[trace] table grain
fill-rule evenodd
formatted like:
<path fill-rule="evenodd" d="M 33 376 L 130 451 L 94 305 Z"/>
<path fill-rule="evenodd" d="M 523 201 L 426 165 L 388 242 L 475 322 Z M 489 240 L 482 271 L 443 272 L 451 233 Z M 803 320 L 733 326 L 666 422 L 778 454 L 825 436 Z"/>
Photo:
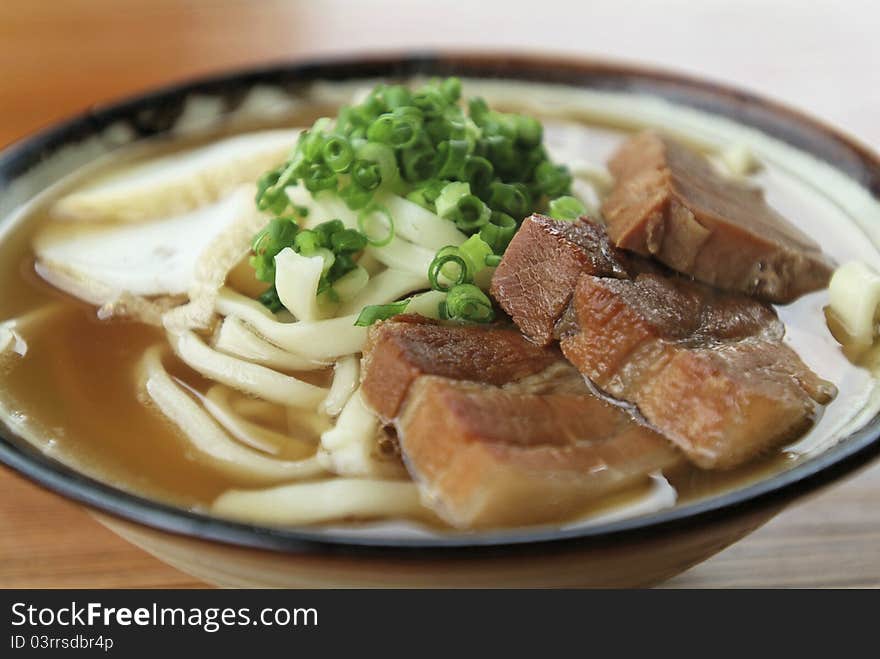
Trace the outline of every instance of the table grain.
<path fill-rule="evenodd" d="M 599 0 L 583 3 L 544 0 L 538 13 L 533 2 L 497 1 L 445 3 L 423 0 L 246 1 L 242 0 L 69 0 L 49 3 L 30 0 L 0 1 L 0 146 L 88 107 L 153 86 L 198 75 L 265 62 L 357 51 L 449 47 L 498 50 L 539 50 L 646 61 L 724 80 L 775 96 L 841 126 L 872 146 L 880 145 L 880 86 L 864 77 L 876 61 L 876 34 L 880 33 L 880 8 L 869 0 L 798 2 L 794 0 L 741 0 L 737 2 L 673 0 L 663 2 Z M 666 584 L 670 587 L 880 587 L 880 464 L 787 510 L 756 533 Z M 137 587 L 190 588 L 204 585 L 111 534 L 80 507 L 43 490 L 5 468 L 0 468 L 0 587 Z"/>

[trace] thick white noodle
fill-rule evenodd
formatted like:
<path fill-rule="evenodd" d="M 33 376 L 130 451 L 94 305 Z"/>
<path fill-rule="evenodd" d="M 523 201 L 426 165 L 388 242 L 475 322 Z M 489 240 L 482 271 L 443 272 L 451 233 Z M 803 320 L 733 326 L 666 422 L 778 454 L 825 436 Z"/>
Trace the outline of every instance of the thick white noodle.
<path fill-rule="evenodd" d="M 435 252 L 446 245 L 460 245 L 468 238 L 450 221 L 442 218 L 417 204 L 397 195 L 385 192 L 376 195 L 375 201 L 387 210 L 394 224 L 395 235 L 407 241 Z M 294 186 L 286 189 L 293 203 L 310 209 L 306 227 L 312 227 L 319 223 L 338 218 L 349 228 L 358 228 L 358 212 L 352 210 L 335 194 L 318 194 L 314 196 L 302 186 Z"/>
<path fill-rule="evenodd" d="M 244 418 L 233 410 L 229 401 L 229 390 L 222 385 L 215 385 L 209 389 L 203 400 L 205 408 L 223 428 L 239 441 L 265 453 L 277 456 L 283 447 L 296 450 L 297 458 L 303 459 L 314 454 L 315 450 L 315 443 L 304 440 L 263 427 Z"/>
<path fill-rule="evenodd" d="M 830 307 L 855 345 L 859 347 L 868 347 L 873 343 L 876 329 L 878 305 L 880 305 L 880 275 L 860 261 L 850 261 L 837 268 L 832 277 L 829 286 Z"/>
<path fill-rule="evenodd" d="M 214 202 L 238 184 L 255 181 L 262 173 L 282 162 L 296 142 L 300 130 L 271 130 L 235 136 L 181 153 L 176 153 L 125 168 L 59 200 L 52 208 L 53 215 L 64 220 L 137 222 L 184 213 L 200 206 Z"/>
<path fill-rule="evenodd" d="M 178 427 L 194 449 L 213 466 L 227 473 L 257 482 L 273 482 L 314 477 L 325 471 L 315 456 L 295 462 L 279 460 L 261 454 L 234 441 L 201 406 L 179 385 L 167 373 L 161 363 L 161 346 L 157 345 L 147 350 L 142 359 L 140 367 L 142 380 L 148 395 L 162 413 Z"/>
<path fill-rule="evenodd" d="M 181 360 L 207 378 L 227 385 L 245 393 L 282 405 L 314 409 L 321 403 L 327 394 L 327 390 L 278 372 L 261 365 L 248 362 L 217 351 L 209 347 L 193 332 L 187 331 L 180 334 L 167 333 L 168 340 Z"/>
<path fill-rule="evenodd" d="M 448 245 L 460 245 L 467 239 L 466 235 L 459 231 L 453 222 L 442 218 L 419 205 L 398 195 L 387 193 L 379 193 L 374 200 L 386 208 L 394 221 L 395 234 L 417 245 L 435 250 Z"/>
<path fill-rule="evenodd" d="M 224 493 L 216 499 L 211 508 L 213 513 L 225 517 L 272 525 L 301 525 L 353 518 L 366 519 L 381 517 L 414 518 L 427 518 L 431 515 L 421 504 L 418 489 L 413 482 L 349 478 L 334 479 L 286 485 L 260 490 L 232 490 Z"/>
<path fill-rule="evenodd" d="M 334 365 L 334 375 L 330 390 L 321 407 L 328 416 L 338 416 L 359 384 L 360 363 L 356 356 L 351 355 L 340 359 Z"/>
<path fill-rule="evenodd" d="M 366 269 L 360 266 L 356 266 L 355 268 L 333 283 L 332 288 L 341 303 L 349 302 L 361 293 L 369 283 L 370 279 L 370 274 Z M 336 315 L 347 315 L 339 313 L 338 304 L 336 310 Z"/>
<path fill-rule="evenodd" d="M 215 349 L 235 357 L 260 364 L 274 369 L 298 371 L 318 370 L 327 367 L 329 363 L 311 360 L 277 347 L 260 336 L 237 316 L 227 316 L 221 324 L 215 340 Z"/>
<path fill-rule="evenodd" d="M 366 328 L 354 326 L 357 315 L 345 316 L 321 321 L 281 323 L 258 312 L 249 303 L 242 300 L 242 296 L 228 289 L 223 289 L 218 297 L 217 310 L 222 314 L 229 316 L 237 316 L 252 326 L 259 334 L 280 347 L 300 355 L 307 359 L 322 361 L 334 360 L 342 356 L 359 352 L 363 347 L 366 337 Z"/>
<path fill-rule="evenodd" d="M 320 256 L 305 257 L 288 247 L 280 251 L 275 258 L 276 273 L 275 278 L 275 286 L 281 303 L 300 321 L 317 321 L 323 316 L 318 304 L 317 291 L 320 279 L 323 273 L 325 260 Z"/>
<path fill-rule="evenodd" d="M 377 459 L 379 424 L 378 418 L 365 405 L 358 389 L 351 396 L 343 408 L 335 426 L 321 435 L 321 443 L 318 455 L 319 460 L 327 469 L 343 476 L 371 476 L 376 477 L 405 476 L 401 466 L 396 462 Z"/>
<path fill-rule="evenodd" d="M 400 238 L 395 238 L 387 245 L 380 247 L 368 246 L 366 252 L 388 267 L 409 272 L 413 274 L 427 277 L 429 267 L 435 256 L 435 252 L 406 241 Z"/>
<path fill-rule="evenodd" d="M 242 301 L 244 297 L 227 288 L 220 290 L 217 301 L 217 309 L 220 314 L 238 316 L 251 325 L 264 337 L 280 347 L 312 360 L 334 360 L 342 356 L 361 352 L 365 343 L 367 328 L 355 326 L 357 314 L 312 322 L 281 323 L 268 318 L 251 305 L 252 300 Z M 438 314 L 438 306 L 443 297 L 440 292 L 432 291 L 415 296 L 406 311 L 436 318 Z"/>
<path fill-rule="evenodd" d="M 355 298 L 342 304 L 338 310 L 339 315 L 358 314 L 365 306 L 385 304 L 398 300 L 410 293 L 428 288 L 428 280 L 425 272 L 421 275 L 401 270 L 389 268 L 372 277 L 369 282 Z"/>

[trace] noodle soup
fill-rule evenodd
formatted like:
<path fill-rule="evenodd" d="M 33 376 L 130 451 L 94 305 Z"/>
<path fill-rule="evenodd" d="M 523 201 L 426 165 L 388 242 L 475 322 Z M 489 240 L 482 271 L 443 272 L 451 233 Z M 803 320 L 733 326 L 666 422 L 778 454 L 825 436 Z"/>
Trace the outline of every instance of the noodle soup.
<path fill-rule="evenodd" d="M 404 188 L 380 189 L 377 206 L 353 211 L 344 201 L 294 184 L 287 193 L 292 209 L 301 235 L 339 219 L 342 226 L 315 252 L 294 249 L 274 255 L 273 300 L 252 261 L 262 247 L 258 237 L 274 216 L 254 204 L 261 174 L 284 163 L 304 127 L 365 96 L 360 85 L 317 85 L 277 119 L 252 121 L 195 137 L 180 135 L 126 148 L 60 183 L 15 213 L 0 243 L 1 319 L 0 405 L 8 426 L 62 462 L 120 488 L 186 508 L 269 525 L 342 524 L 388 534 L 441 533 L 507 524 L 453 524 L 425 487 L 396 425 L 381 417 L 361 390 L 366 365 L 360 361 L 371 332 L 363 318 L 365 308 L 437 318 L 458 276 L 446 265 L 437 266 L 437 287 L 428 275 L 440 249 L 463 246 L 469 234 L 442 214 L 442 200 L 419 205 Z M 860 191 L 803 154 L 748 128 L 659 101 L 517 83 L 465 81 L 464 95 L 485 97 L 492 110 L 539 119 L 549 163 L 566 165 L 572 176 L 570 194 L 589 216 L 597 216 L 613 182 L 603 164 L 634 130 L 656 125 L 711 156 L 719 168 L 763 189 L 768 203 L 815 240 L 838 264 L 856 260 L 876 268 L 879 254 L 862 227 L 880 215 L 873 201 L 859 218 L 850 209 L 863 201 Z M 785 343 L 816 373 L 837 388 L 833 401 L 817 410 L 806 431 L 734 468 L 714 471 L 680 460 L 531 523 L 571 526 L 648 513 L 744 486 L 819 453 L 878 411 L 872 350 L 845 353 L 826 325 L 827 290 L 818 290 L 775 308 L 785 328 Z M 487 294 L 491 274 L 489 266 L 466 283 Z M 507 322 L 495 299 L 493 322 Z M 752 157 L 761 165 L 754 171 L 742 164 Z M 472 292 L 468 308 L 482 308 Z M 484 322 L 474 317 L 443 322 Z M 328 284 L 335 263 L 341 274 Z M 406 299 L 404 308 L 384 309 Z"/>

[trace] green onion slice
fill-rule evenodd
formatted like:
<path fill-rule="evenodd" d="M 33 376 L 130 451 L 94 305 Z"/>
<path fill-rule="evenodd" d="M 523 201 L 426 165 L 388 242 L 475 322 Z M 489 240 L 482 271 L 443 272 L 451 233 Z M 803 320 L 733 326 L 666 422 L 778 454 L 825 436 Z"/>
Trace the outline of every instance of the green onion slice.
<path fill-rule="evenodd" d="M 408 298 L 404 300 L 384 305 L 370 305 L 363 308 L 355 321 L 354 325 L 363 327 L 371 325 L 378 321 L 388 319 L 405 312 L 405 311 L 412 298 Z"/>
<path fill-rule="evenodd" d="M 358 215 L 357 221 L 359 230 L 366 238 L 367 243 L 375 247 L 381 247 L 389 244 L 393 239 L 395 235 L 395 229 L 393 219 L 387 209 L 382 205 L 374 202 L 365 207 Z M 387 233 L 384 237 L 376 238 L 372 237 L 367 226 L 371 218 L 375 218 L 378 215 L 384 215 L 387 225 Z"/>

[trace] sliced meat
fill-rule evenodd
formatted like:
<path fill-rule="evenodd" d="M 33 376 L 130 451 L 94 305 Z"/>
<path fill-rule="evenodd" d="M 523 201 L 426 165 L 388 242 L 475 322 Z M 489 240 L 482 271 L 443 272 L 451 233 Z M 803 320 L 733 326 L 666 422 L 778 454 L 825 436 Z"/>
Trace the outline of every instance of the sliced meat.
<path fill-rule="evenodd" d="M 537 348 L 514 329 L 446 326 L 410 317 L 400 317 L 371 327 L 364 355 L 361 393 L 368 405 L 395 427 L 403 459 L 428 504 L 449 523 L 464 528 L 547 522 L 575 515 L 599 496 L 640 480 L 681 460 L 681 455 L 666 439 L 634 420 L 627 411 L 592 394 L 582 375 L 561 356 L 556 348 Z"/>
<path fill-rule="evenodd" d="M 609 169 L 615 177 L 615 186 L 603 203 L 602 211 L 608 224 L 608 233 L 616 246 L 654 257 L 671 268 L 717 287 L 743 292 L 771 302 L 787 303 L 806 293 L 827 286 L 834 265 L 816 243 L 791 224 L 766 203 L 762 192 L 720 175 L 705 157 L 673 139 L 646 131 L 628 140 L 609 161 Z"/>
<path fill-rule="evenodd" d="M 559 222 L 540 215 L 533 215 L 525 220 L 494 274 L 490 292 L 527 336 L 540 345 L 552 343 L 554 323 L 567 306 L 577 280 L 584 273 L 606 276 L 627 277 L 629 270 L 629 260 L 623 252 L 612 246 L 604 230 L 591 222 Z"/>
<path fill-rule="evenodd" d="M 404 315 L 395 318 L 394 322 L 377 324 L 370 329 L 363 359 L 362 396 L 386 424 L 396 417 L 411 384 L 421 375 L 429 374 L 464 380 L 477 381 L 500 386 L 543 371 L 561 359 L 556 351 L 536 347 L 517 332 L 510 329 L 460 326 L 444 327 L 420 316 Z"/>
<path fill-rule="evenodd" d="M 634 421 L 624 411 L 594 396 L 581 394 L 533 394 L 513 393 L 487 385 L 424 375 L 413 386 L 398 425 L 405 463 L 422 490 L 425 500 L 447 520 L 458 527 L 494 526 L 545 522 L 570 517 L 601 496 L 678 462 L 681 457 L 667 441 Z"/>
<path fill-rule="evenodd" d="M 605 393 L 635 404 L 646 419 L 680 447 L 693 462 L 702 468 L 729 468 L 745 462 L 761 451 L 791 439 L 808 428 L 821 404 L 828 403 L 836 393 L 833 385 L 817 377 L 781 339 L 785 330 L 770 308 L 742 296 L 718 293 L 688 281 L 643 274 L 634 280 L 610 280 L 586 275 L 579 281 L 568 314 L 567 332 L 560 341 L 564 354 Z"/>
<path fill-rule="evenodd" d="M 690 460 L 703 468 L 727 468 L 741 464 L 758 453 L 796 436 L 810 425 L 817 411 L 835 395 L 834 386 L 815 375 L 783 341 L 784 327 L 770 306 L 741 294 L 720 291 L 677 275 L 645 271 L 626 278 L 598 276 L 586 265 L 570 291 L 565 309 L 558 317 L 547 317 L 566 357 L 601 390 L 619 400 L 634 404 L 649 423 L 681 448 Z M 531 290 L 523 289 L 515 300 L 517 308 L 527 308 L 531 299 L 538 304 L 548 296 L 536 280 Z M 529 253 L 536 233 L 519 231 L 508 249 L 517 254 Z M 571 244 L 559 233 L 544 231 L 543 236 L 551 235 L 568 248 Z M 543 342 L 543 331 L 531 337 L 529 324 L 520 327 L 532 339 Z M 630 261 L 630 273 L 647 269 L 636 260 Z M 600 225 L 581 219 L 575 225 L 592 224 L 592 231 L 602 231 Z M 497 300 L 509 314 L 510 297 Z M 556 281 L 545 285 L 557 295 Z M 541 225 L 556 222 L 543 217 Z M 528 218 L 523 229 L 535 220 Z"/>

